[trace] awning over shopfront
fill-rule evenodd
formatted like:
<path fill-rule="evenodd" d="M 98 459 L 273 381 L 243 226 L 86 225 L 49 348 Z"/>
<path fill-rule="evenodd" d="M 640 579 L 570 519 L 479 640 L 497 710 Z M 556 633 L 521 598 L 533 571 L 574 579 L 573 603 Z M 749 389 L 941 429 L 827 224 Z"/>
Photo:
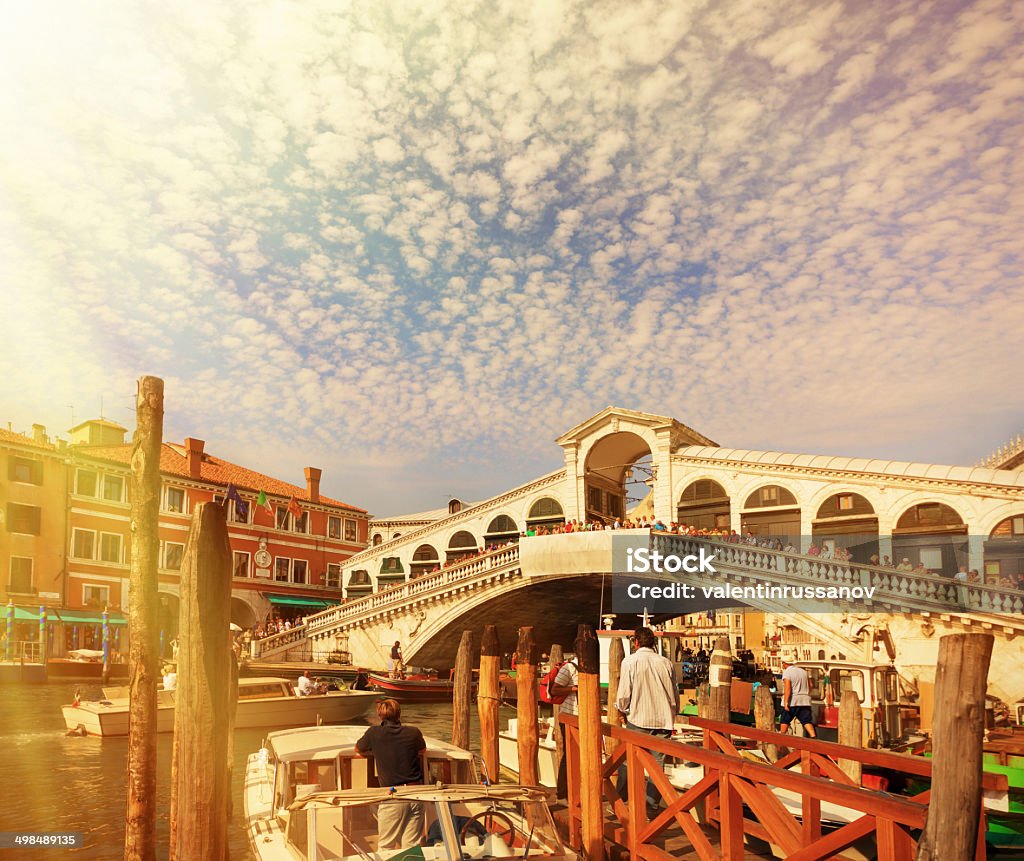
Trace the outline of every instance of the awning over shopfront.
<path fill-rule="evenodd" d="M 77 625 L 99 625 L 103 624 L 102 612 L 91 609 L 78 610 L 61 608 L 49 613 L 56 613 L 60 620 L 66 624 Z M 126 619 L 121 613 L 109 612 L 109 624 L 121 626 L 128 624 Z"/>
<path fill-rule="evenodd" d="M 314 598 L 303 596 L 284 595 L 271 593 L 264 593 L 264 595 L 272 604 L 282 606 L 313 607 L 322 608 L 338 604 L 339 600 L 324 598 Z"/>

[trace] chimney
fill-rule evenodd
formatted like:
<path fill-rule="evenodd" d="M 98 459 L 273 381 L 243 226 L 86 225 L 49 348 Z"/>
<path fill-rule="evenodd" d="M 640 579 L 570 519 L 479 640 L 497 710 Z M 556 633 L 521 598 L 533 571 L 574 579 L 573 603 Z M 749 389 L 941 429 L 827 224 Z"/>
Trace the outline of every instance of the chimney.
<path fill-rule="evenodd" d="M 309 501 L 313 503 L 319 503 L 320 499 L 319 488 L 322 470 L 314 467 L 306 467 L 304 471 L 306 482 Z"/>
<path fill-rule="evenodd" d="M 186 459 L 189 476 L 197 479 L 201 477 L 201 466 L 204 448 L 204 440 L 187 437 L 184 441 L 184 445 L 186 450 Z"/>
<path fill-rule="evenodd" d="M 36 423 L 32 425 L 32 438 L 35 443 L 42 444 L 48 443 L 48 439 L 45 426 L 41 424 Z"/>

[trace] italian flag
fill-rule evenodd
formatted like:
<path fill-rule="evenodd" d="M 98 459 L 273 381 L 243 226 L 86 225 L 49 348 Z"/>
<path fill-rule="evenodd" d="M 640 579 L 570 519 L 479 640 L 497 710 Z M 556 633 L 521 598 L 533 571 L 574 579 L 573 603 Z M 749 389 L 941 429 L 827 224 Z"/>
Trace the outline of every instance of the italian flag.
<path fill-rule="evenodd" d="M 257 506 L 261 507 L 270 514 L 273 515 L 273 509 L 264 491 L 261 490 L 256 501 Z"/>

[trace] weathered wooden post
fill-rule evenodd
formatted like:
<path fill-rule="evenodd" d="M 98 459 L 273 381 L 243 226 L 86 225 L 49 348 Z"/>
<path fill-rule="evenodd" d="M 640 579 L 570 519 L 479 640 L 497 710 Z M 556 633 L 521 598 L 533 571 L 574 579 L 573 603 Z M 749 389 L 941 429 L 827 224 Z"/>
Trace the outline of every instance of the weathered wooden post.
<path fill-rule="evenodd" d="M 594 629 L 589 625 L 580 625 L 575 645 L 578 667 L 578 705 L 580 761 L 580 786 L 583 854 L 590 861 L 597 861 L 604 858 L 604 827 L 602 781 L 602 725 L 601 716 L 599 648 Z"/>
<path fill-rule="evenodd" d="M 457 654 L 453 682 L 453 711 L 452 744 L 468 750 L 470 740 L 470 707 L 472 699 L 473 641 L 472 631 L 466 630 L 462 635 Z"/>
<path fill-rule="evenodd" d="M 174 752 L 170 813 L 172 838 L 170 861 L 189 861 L 203 857 L 220 861 L 227 858 L 230 776 L 227 768 L 232 709 L 230 612 L 232 559 L 224 507 L 213 502 L 196 505 L 180 572 L 180 600 Z"/>
<path fill-rule="evenodd" d="M 776 731 L 775 720 L 774 703 L 770 690 L 766 685 L 762 684 L 757 687 L 754 698 L 754 712 L 756 729 L 770 731 Z M 775 744 L 765 743 L 761 745 L 763 751 L 770 762 L 775 762 L 778 758 L 778 749 Z"/>
<path fill-rule="evenodd" d="M 500 701 L 500 647 L 496 625 L 487 625 L 484 629 L 481 648 L 480 673 L 477 701 L 480 723 L 481 745 L 481 755 L 487 779 L 496 784 L 499 782 L 500 763 L 498 745 L 498 716 Z"/>
<path fill-rule="evenodd" d="M 131 546 L 129 605 L 130 640 L 129 715 L 126 822 L 124 860 L 129 861 L 154 861 L 156 854 L 155 832 L 157 799 L 156 780 L 158 646 L 157 594 L 158 590 L 157 566 L 159 553 L 158 521 L 161 492 L 160 462 L 164 396 L 163 379 L 145 375 L 138 380 L 135 429 L 131 453 L 130 512 Z"/>
<path fill-rule="evenodd" d="M 710 718 L 710 686 L 706 683 L 702 683 L 697 686 L 696 696 L 697 698 L 697 713 L 700 718 Z"/>
<path fill-rule="evenodd" d="M 562 773 L 564 759 L 566 754 L 562 729 L 559 724 L 560 705 L 552 702 L 552 719 L 556 749 L 555 754 L 555 767 L 556 775 Z M 564 653 L 561 644 L 556 643 L 551 646 L 549 657 L 549 670 L 557 666 L 564 661 Z M 559 798 L 563 797 L 560 793 Z"/>
<path fill-rule="evenodd" d="M 607 708 L 607 721 L 610 725 L 618 727 L 620 714 L 616 706 L 617 697 L 621 671 L 621 667 L 624 657 L 624 646 L 621 638 L 617 637 L 612 639 L 609 649 L 609 676 Z M 609 752 L 615 749 L 617 743 L 609 737 Z"/>
<path fill-rule="evenodd" d="M 981 810 L 983 762 L 983 738 L 985 726 L 985 693 L 994 637 L 986 633 L 966 633 L 943 636 L 940 641 L 936 677 L 931 796 L 925 828 L 918 845 L 917 861 L 964 861 L 975 856 Z"/>
<path fill-rule="evenodd" d="M 863 747 L 863 736 L 861 706 L 857 694 L 852 690 L 847 690 L 842 693 L 839 706 L 838 743 L 847 746 L 859 748 Z M 862 781 L 862 765 L 861 761 L 839 758 L 838 763 L 839 767 L 859 786 Z"/>
<path fill-rule="evenodd" d="M 518 658 L 516 669 L 517 709 L 517 738 L 519 765 L 519 780 L 521 784 L 533 786 L 540 783 L 539 770 L 537 650 L 533 638 L 533 627 L 520 627 L 517 646 Z"/>
<path fill-rule="evenodd" d="M 730 644 L 728 637 L 720 637 L 717 641 L 709 665 L 709 678 L 710 692 L 709 713 L 708 717 L 712 720 L 729 723 L 730 711 L 732 667 L 732 656 Z"/>

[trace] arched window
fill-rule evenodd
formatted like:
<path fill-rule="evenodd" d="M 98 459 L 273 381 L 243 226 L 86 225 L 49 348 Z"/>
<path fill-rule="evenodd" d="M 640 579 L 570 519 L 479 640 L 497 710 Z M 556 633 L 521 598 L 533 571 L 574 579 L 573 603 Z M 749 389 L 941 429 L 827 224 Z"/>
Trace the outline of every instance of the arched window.
<path fill-rule="evenodd" d="M 484 537 L 485 545 L 489 545 L 518 540 L 520 531 L 514 520 L 510 516 L 503 514 L 492 519 L 485 532 Z"/>
<path fill-rule="evenodd" d="M 812 541 L 817 546 L 834 550 L 841 548 L 847 551 L 853 561 L 866 564 L 879 561 L 878 519 L 870 502 L 862 495 L 850 492 L 841 492 L 828 497 L 819 507 L 816 518 L 812 523 Z"/>
<path fill-rule="evenodd" d="M 875 513 L 872 504 L 863 496 L 853 492 L 834 494 L 824 501 L 819 508 L 817 514 L 818 519 L 842 517 L 858 517 L 869 516 Z"/>
<path fill-rule="evenodd" d="M 730 517 L 731 503 L 726 491 L 721 485 L 711 479 L 700 479 L 687 486 L 681 495 L 677 508 L 677 519 L 680 523 L 692 528 L 715 530 L 729 530 L 731 522 Z"/>
<path fill-rule="evenodd" d="M 410 566 L 411 578 L 414 579 L 429 573 L 439 566 L 440 561 L 436 550 L 431 544 L 422 544 L 414 552 Z"/>
<path fill-rule="evenodd" d="M 456 514 L 461 512 L 463 508 L 463 504 L 461 500 L 454 498 L 448 502 L 448 511 L 450 515 Z"/>
<path fill-rule="evenodd" d="M 947 531 L 951 527 L 961 527 L 965 524 L 959 514 L 951 507 L 942 503 L 922 503 L 912 507 L 903 513 L 897 522 L 896 529 L 902 531 L 926 532 Z"/>
<path fill-rule="evenodd" d="M 967 528 L 959 514 L 951 507 L 943 503 L 929 502 L 914 505 L 902 514 L 893 530 L 893 561 L 900 565 L 908 564 L 919 573 L 926 572 L 951 576 L 957 571 L 959 565 L 967 563 L 968 555 Z"/>
<path fill-rule="evenodd" d="M 745 509 L 781 506 L 793 506 L 798 505 L 795 496 L 788 490 L 778 485 L 768 485 L 758 489 L 748 496 L 745 505 Z"/>
<path fill-rule="evenodd" d="M 476 538 L 469 532 L 464 530 L 455 533 L 452 537 L 449 542 L 446 558 L 448 562 L 456 561 L 464 557 L 470 556 L 476 551 L 478 546 Z"/>
<path fill-rule="evenodd" d="M 372 546 L 378 546 L 383 543 L 383 536 L 379 533 L 374 533 L 372 537 Z"/>
<path fill-rule="evenodd" d="M 412 557 L 414 562 L 419 562 L 434 561 L 438 559 L 437 552 L 433 546 L 428 544 L 418 546 Z"/>
<path fill-rule="evenodd" d="M 533 503 L 529 511 L 528 517 L 528 521 L 542 520 L 553 518 L 561 518 L 564 516 L 562 507 L 557 501 L 551 498 L 542 498 Z"/>

